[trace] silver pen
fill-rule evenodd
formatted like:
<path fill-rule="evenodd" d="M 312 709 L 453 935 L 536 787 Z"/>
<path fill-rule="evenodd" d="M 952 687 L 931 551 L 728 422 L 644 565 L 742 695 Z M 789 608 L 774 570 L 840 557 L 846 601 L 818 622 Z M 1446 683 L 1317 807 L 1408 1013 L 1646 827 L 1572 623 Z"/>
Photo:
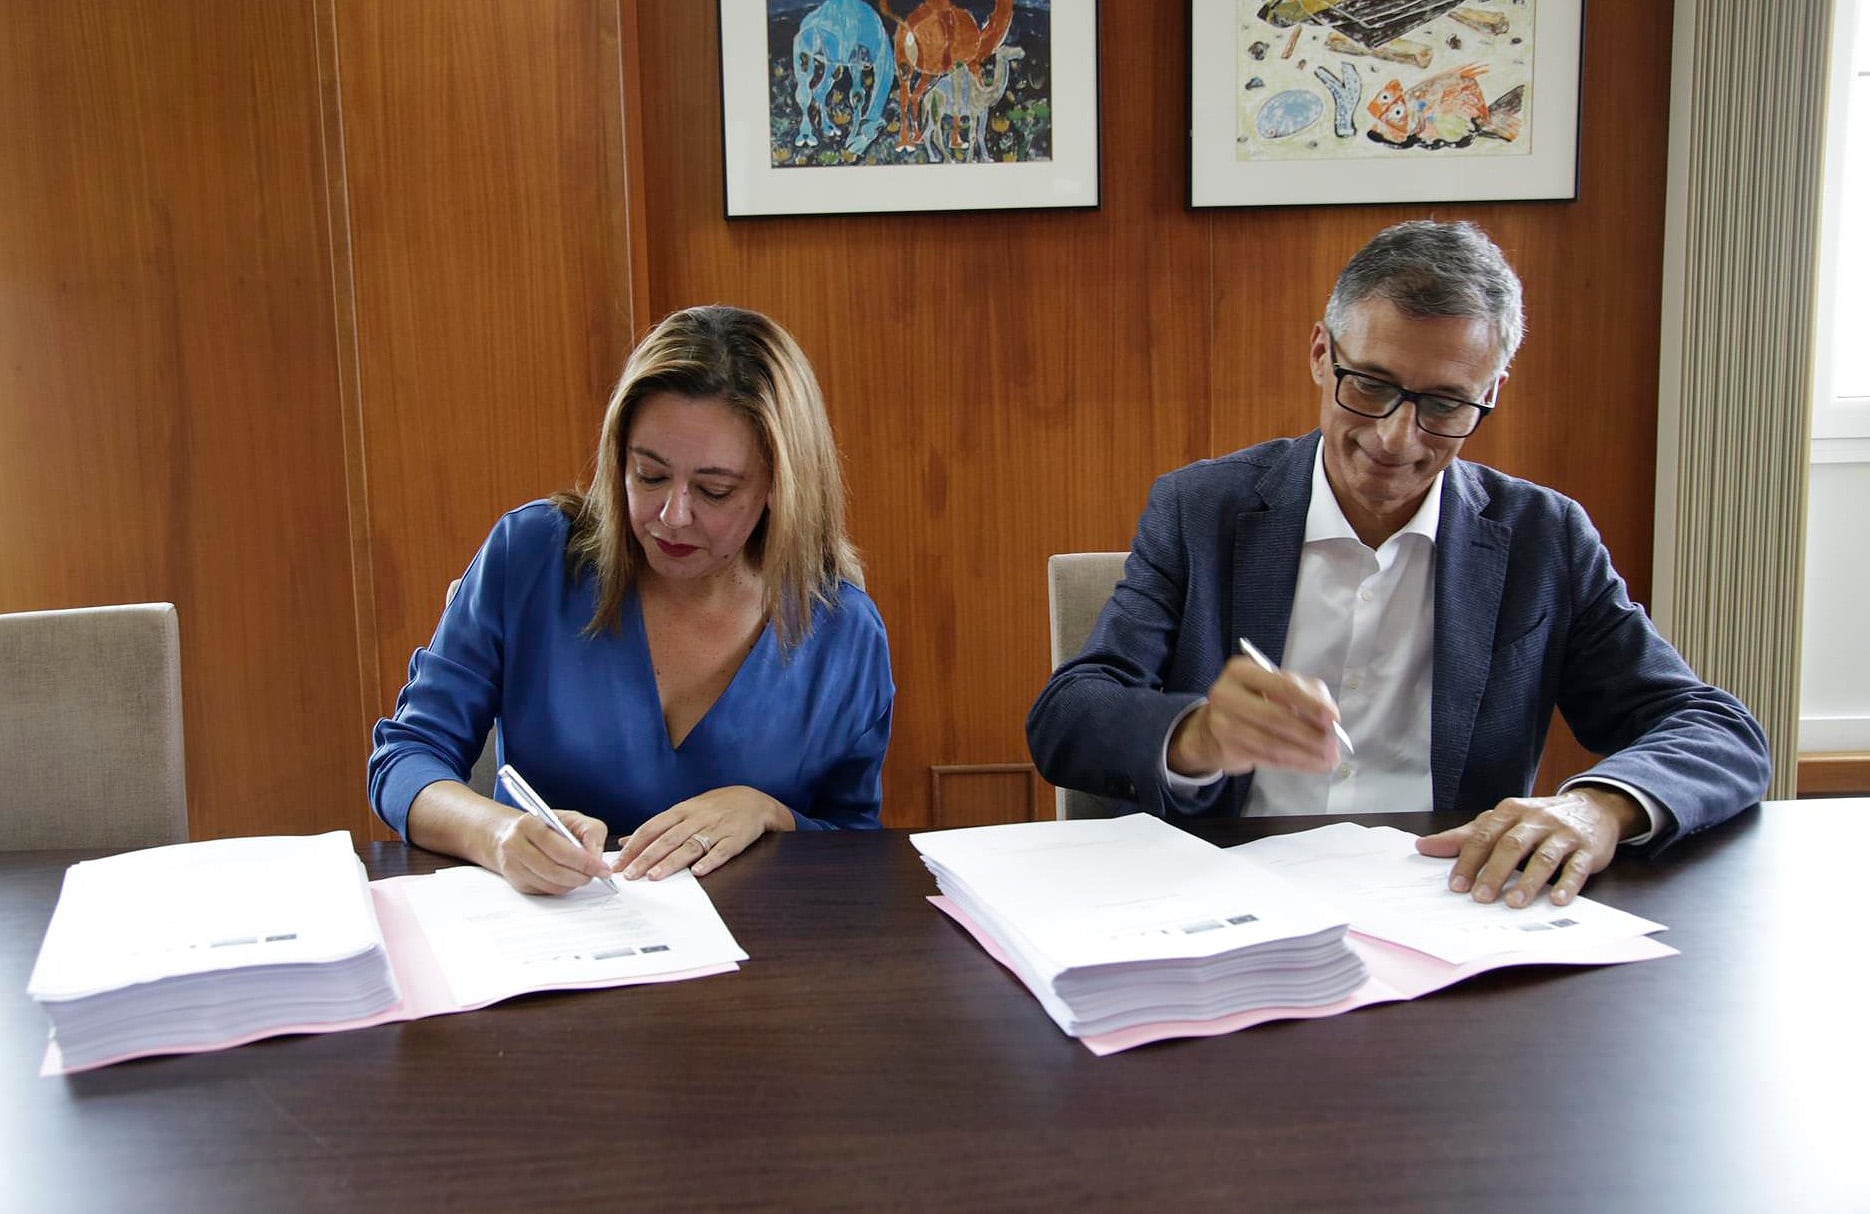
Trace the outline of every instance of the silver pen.
<path fill-rule="evenodd" d="M 522 811 L 542 820 L 559 835 L 582 850 L 583 844 L 511 765 L 502 765 L 497 772 L 497 778 L 515 799 Z M 620 891 L 612 878 L 607 875 L 593 879 L 601 881 L 614 895 Z"/>
<path fill-rule="evenodd" d="M 1267 672 L 1278 673 L 1278 667 L 1262 652 L 1245 637 L 1239 637 L 1238 642 L 1241 653 L 1250 659 Z M 1351 740 L 1339 721 L 1333 720 L 1332 726 L 1345 752 L 1354 755 L 1355 751 Z"/>

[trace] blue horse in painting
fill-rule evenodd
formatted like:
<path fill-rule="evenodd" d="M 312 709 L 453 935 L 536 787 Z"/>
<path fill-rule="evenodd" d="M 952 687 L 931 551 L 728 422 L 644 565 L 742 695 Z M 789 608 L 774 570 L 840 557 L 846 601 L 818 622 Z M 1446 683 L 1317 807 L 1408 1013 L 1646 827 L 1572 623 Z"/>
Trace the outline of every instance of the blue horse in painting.
<path fill-rule="evenodd" d="M 883 112 L 895 75 L 894 53 L 882 21 L 874 9 L 860 0 L 827 0 L 804 18 L 794 41 L 792 60 L 796 84 L 795 95 L 802 114 L 795 146 L 815 146 L 820 142 L 811 113 L 816 104 L 826 139 L 832 137 L 834 127 L 826 111 L 826 97 L 839 70 L 847 73 L 853 130 L 844 143 L 847 151 L 859 155 L 879 133 L 883 124 Z M 871 66 L 875 78 L 867 98 L 864 94 L 862 72 L 865 65 Z"/>

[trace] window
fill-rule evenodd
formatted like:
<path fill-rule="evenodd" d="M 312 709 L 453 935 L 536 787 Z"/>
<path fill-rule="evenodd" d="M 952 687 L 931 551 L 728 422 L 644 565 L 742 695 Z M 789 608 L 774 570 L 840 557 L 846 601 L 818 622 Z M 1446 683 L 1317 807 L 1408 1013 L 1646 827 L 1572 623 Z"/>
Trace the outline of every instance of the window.
<path fill-rule="evenodd" d="M 1863 560 L 1862 520 L 1870 514 L 1870 321 L 1870 0 L 1840 0 L 1837 10 L 1839 53 L 1833 57 L 1834 87 L 1847 91 L 1833 100 L 1831 114 L 1843 127 L 1826 139 L 1833 159 L 1825 168 L 1837 185 L 1827 190 L 1823 256 L 1819 272 L 1818 338 L 1805 561 L 1799 751 L 1842 757 L 1850 762 L 1849 776 L 1870 793 L 1870 762 L 1858 763 L 1856 757 L 1870 752 L 1870 635 L 1863 621 L 1863 604 L 1870 599 L 1870 563 Z"/>
<path fill-rule="evenodd" d="M 1870 5 L 1859 3 L 1849 66 L 1847 113 L 1841 145 L 1841 188 L 1836 202 L 1835 291 L 1830 327 L 1829 390 L 1815 403 L 1814 436 L 1820 439 L 1870 437 L 1870 353 L 1863 340 L 1870 332 L 1870 10 Z"/>

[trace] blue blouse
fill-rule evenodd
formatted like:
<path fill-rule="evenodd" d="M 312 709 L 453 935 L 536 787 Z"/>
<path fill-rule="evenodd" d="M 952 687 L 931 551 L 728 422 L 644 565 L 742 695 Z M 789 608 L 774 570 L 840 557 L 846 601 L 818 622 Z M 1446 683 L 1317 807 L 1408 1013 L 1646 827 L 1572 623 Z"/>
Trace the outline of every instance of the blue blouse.
<path fill-rule="evenodd" d="M 515 767 L 549 804 L 602 818 L 615 833 L 626 834 L 652 816 L 688 798 L 728 785 L 754 786 L 791 809 L 799 829 L 878 828 L 882 768 L 890 730 L 894 691 L 884 627 L 874 604 L 861 589 L 844 582 L 836 609 L 816 608 L 811 631 L 789 654 L 782 651 L 770 621 L 732 680 L 678 748 L 671 746 L 656 686 L 638 596 L 627 593 L 619 632 L 583 633 L 595 610 L 597 579 L 588 569 L 572 577 L 564 554 L 570 521 L 552 504 L 539 500 L 501 517 L 446 608 L 430 645 L 416 650 L 393 715 L 376 724 L 367 788 L 375 812 L 406 839 L 409 807 L 423 787 L 438 780 L 464 780 L 496 719 L 498 756 Z"/>

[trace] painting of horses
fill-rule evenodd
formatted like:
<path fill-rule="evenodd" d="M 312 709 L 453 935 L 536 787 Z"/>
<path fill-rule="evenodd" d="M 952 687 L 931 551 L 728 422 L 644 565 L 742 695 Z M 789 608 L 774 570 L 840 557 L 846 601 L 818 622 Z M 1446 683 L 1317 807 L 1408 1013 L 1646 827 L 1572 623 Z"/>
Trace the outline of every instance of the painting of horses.
<path fill-rule="evenodd" d="M 1040 0 L 766 0 L 766 26 L 770 79 L 771 158 L 776 166 L 827 167 L 888 164 L 1013 163 L 1049 160 L 1051 143 L 1051 2 Z"/>
<path fill-rule="evenodd" d="M 742 181 L 776 212 L 1096 205 L 1096 4 L 1090 0 L 976 0 L 721 0 L 723 125 L 727 144 L 729 214 L 768 213 L 761 204 L 737 211 L 735 196 Z M 759 165 L 751 165 L 757 137 Z"/>

